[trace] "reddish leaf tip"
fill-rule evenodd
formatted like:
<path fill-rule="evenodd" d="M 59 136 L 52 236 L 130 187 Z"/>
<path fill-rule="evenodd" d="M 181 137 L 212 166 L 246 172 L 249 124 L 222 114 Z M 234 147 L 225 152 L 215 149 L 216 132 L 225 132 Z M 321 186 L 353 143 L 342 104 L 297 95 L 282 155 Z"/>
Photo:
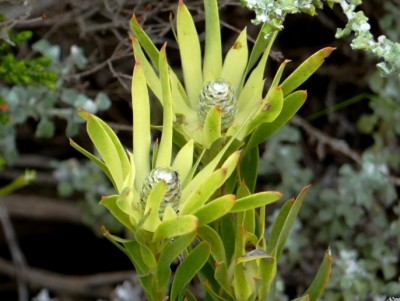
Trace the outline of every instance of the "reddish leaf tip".
<path fill-rule="evenodd" d="M 134 12 L 131 17 L 131 21 L 132 21 L 138 24 L 138 21 Z"/>

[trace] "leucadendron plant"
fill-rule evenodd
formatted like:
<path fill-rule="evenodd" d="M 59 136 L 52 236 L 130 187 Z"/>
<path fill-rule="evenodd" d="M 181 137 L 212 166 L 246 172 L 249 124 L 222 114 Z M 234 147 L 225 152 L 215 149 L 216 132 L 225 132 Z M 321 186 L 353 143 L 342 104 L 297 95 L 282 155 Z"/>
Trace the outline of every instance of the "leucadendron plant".
<path fill-rule="evenodd" d="M 104 235 L 131 259 L 148 300 L 197 300 L 189 285 L 193 279 L 200 279 L 205 300 L 274 300 L 279 259 L 302 204 L 308 187 L 304 188 L 297 197 L 285 202 L 266 237 L 266 207 L 281 198 L 281 193 L 274 191 L 255 192 L 258 166 L 258 144 L 264 141 L 288 121 L 298 110 L 306 99 L 306 91 L 296 90 L 323 62 L 333 49 L 328 47 L 316 52 L 285 79 L 281 80 L 287 61 L 283 62 L 265 93 L 265 68 L 270 49 L 277 32 L 272 26 L 265 25 L 249 55 L 245 28 L 223 60 L 220 33 L 217 0 L 204 0 L 206 27 L 206 39 L 203 57 L 193 18 L 183 2 L 179 1 L 176 22 L 176 34 L 181 56 L 183 83 L 167 62 L 166 45 L 158 49 L 133 17 L 131 21 L 133 34 L 132 41 L 135 60 L 132 83 L 133 135 L 132 149 L 124 147 L 114 132 L 104 121 L 89 113 L 81 111 L 80 115 L 87 121 L 87 131 L 100 157 L 100 159 L 71 140 L 71 145 L 97 164 L 115 186 L 115 194 L 103 197 L 101 202 L 128 230 L 128 236 L 120 239 L 104 229 Z M 295 300 L 318 300 L 330 275 L 331 259 L 327 252 L 315 279 L 305 293 Z M 162 126 L 152 127 L 150 121 L 149 88 L 164 108 Z M 152 141 L 151 128 L 161 129 L 160 141 Z M 178 265 L 173 273 L 171 265 Z"/>
<path fill-rule="evenodd" d="M 99 118 L 82 110 L 80 114 L 87 122 L 87 132 L 101 158 L 96 157 L 71 140 L 71 145 L 98 165 L 113 183 L 116 194 L 103 197 L 101 202 L 129 231 L 129 238 L 118 238 L 105 231 L 105 235 L 131 258 L 137 274 L 149 300 L 163 300 L 169 297 L 173 301 L 187 294 L 186 287 L 189 282 L 208 260 L 212 249 L 212 242 L 204 240 L 192 246 L 199 228 L 215 221 L 226 214 L 253 210 L 262 204 L 274 203 L 282 196 L 279 192 L 267 191 L 240 198 L 231 193 L 223 194 L 220 189 L 235 170 L 241 151 L 234 152 L 223 160 L 228 144 L 206 165 L 199 166 L 200 160 L 194 161 L 194 140 L 188 141 L 177 153 L 173 155 L 173 126 L 174 118 L 168 68 L 164 46 L 159 55 L 160 74 L 162 85 L 162 98 L 164 106 L 161 142 L 152 145 L 151 134 L 149 97 L 142 65 L 136 60 L 132 82 L 133 132 L 133 152 L 127 151 L 111 128 Z M 182 261 L 174 275 L 170 293 L 169 288 L 171 280 L 171 265 L 179 257 Z"/>

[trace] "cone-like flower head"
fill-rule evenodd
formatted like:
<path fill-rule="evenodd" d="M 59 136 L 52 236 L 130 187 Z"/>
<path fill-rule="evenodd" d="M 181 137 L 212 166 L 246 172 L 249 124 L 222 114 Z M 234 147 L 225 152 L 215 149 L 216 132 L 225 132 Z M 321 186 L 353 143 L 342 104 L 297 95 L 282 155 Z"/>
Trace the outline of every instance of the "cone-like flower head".
<path fill-rule="evenodd" d="M 221 130 L 226 131 L 233 122 L 236 114 L 237 108 L 235 92 L 233 87 L 225 80 L 221 78 L 216 79 L 216 80 L 205 83 L 200 93 L 198 104 L 198 117 L 202 125 L 204 125 L 206 118 L 208 113 L 211 109 L 216 108 L 220 111 L 221 117 Z"/>

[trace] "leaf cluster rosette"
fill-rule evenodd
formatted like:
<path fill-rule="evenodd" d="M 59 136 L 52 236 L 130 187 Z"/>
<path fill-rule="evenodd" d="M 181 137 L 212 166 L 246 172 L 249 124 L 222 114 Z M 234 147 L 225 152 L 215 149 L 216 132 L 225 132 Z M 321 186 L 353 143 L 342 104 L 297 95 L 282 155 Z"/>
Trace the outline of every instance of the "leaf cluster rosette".
<path fill-rule="evenodd" d="M 330 47 L 324 48 L 310 57 L 285 79 L 281 79 L 283 71 L 289 60 L 284 61 L 266 91 L 265 71 L 271 47 L 278 33 L 276 29 L 266 24 L 262 27 L 254 45 L 250 52 L 247 42 L 247 32 L 245 27 L 223 58 L 218 7 L 216 0 L 204 0 L 205 22 L 205 43 L 203 51 L 192 15 L 184 3 L 180 0 L 176 14 L 176 38 L 179 49 L 183 80 L 169 67 L 171 82 L 172 108 L 175 119 L 174 130 L 186 141 L 193 139 L 198 148 L 210 152 L 221 149 L 222 145 L 233 136 L 238 142 L 236 148 L 248 141 L 247 148 L 251 148 L 265 140 L 289 120 L 298 110 L 305 101 L 307 96 L 306 90 L 295 90 L 317 70 L 334 49 Z M 133 34 L 132 41 L 135 57 L 142 65 L 148 86 L 164 107 L 161 95 L 161 85 L 159 60 L 160 52 L 140 25 L 134 15 L 130 22 Z M 221 81 L 226 83 L 227 98 L 232 100 L 234 104 L 220 98 L 219 90 L 215 93 L 216 103 L 212 107 L 212 93 L 203 93 L 207 86 L 213 85 L 218 86 Z"/>

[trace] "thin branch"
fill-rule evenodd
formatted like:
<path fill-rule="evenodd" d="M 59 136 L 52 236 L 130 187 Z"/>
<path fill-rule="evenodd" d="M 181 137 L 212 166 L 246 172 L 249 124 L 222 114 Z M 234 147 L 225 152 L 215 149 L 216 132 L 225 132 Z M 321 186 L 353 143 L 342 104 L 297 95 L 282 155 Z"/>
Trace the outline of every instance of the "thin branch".
<path fill-rule="evenodd" d="M 31 286 L 35 288 L 45 288 L 58 293 L 63 293 L 75 296 L 81 296 L 93 298 L 108 298 L 110 293 L 115 285 L 129 279 L 134 279 L 135 275 L 133 271 L 121 271 L 81 276 L 82 275 L 64 275 L 48 271 L 30 267 L 27 267 L 23 276 L 23 280 Z M 16 277 L 17 272 L 14 266 L 9 262 L 3 258 L 0 258 L 0 271 L 5 274 L 11 277 Z"/>
<path fill-rule="evenodd" d="M 17 282 L 19 301 L 28 301 L 29 294 L 26 282 L 25 275 L 27 269 L 24 255 L 20 249 L 16 237 L 16 235 L 11 222 L 6 208 L 3 201 L 3 197 L 0 197 L 0 222 L 1 222 L 6 240 L 9 247 L 12 259 L 15 268 L 15 275 Z"/>

